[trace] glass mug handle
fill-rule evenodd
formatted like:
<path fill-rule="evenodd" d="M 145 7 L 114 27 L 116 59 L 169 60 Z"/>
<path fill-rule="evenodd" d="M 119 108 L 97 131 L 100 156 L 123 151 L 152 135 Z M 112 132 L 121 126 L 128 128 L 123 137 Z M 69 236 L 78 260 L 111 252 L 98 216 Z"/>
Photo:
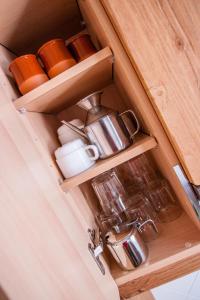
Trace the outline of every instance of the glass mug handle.
<path fill-rule="evenodd" d="M 87 151 L 89 152 L 89 154 L 89 156 L 90 160 L 95 161 L 99 158 L 99 153 L 98 148 L 94 145 L 88 145 L 84 147 L 84 149 L 87 153 Z M 90 154 L 91 154 L 90 151 L 88 151 L 89 150 L 92 150 L 94 154 L 92 157 Z"/>
<path fill-rule="evenodd" d="M 131 132 L 130 137 L 132 140 L 134 136 L 138 133 L 140 128 L 140 124 L 135 114 L 132 110 L 128 109 L 130 110 L 127 110 L 123 112 L 120 114 L 119 115 L 120 117 L 128 113 L 130 113 L 135 121 L 136 123 L 136 129 L 132 134 Z M 123 119 L 122 120 L 123 122 L 126 128 L 127 128 L 127 127 Z"/>
<path fill-rule="evenodd" d="M 139 232 L 141 232 L 142 227 L 149 223 L 150 224 L 151 224 L 154 229 L 156 233 L 158 233 L 158 229 L 155 223 L 152 219 L 149 219 L 145 221 L 141 224 L 138 223 L 139 226 L 137 227 Z"/>

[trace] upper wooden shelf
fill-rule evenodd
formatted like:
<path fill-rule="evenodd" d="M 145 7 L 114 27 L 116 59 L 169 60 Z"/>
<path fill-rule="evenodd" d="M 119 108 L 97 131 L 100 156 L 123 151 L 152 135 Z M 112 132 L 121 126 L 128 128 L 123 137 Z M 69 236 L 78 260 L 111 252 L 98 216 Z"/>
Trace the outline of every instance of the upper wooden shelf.
<path fill-rule="evenodd" d="M 66 192 L 67 191 L 85 182 L 106 171 L 110 170 L 110 169 L 127 161 L 157 146 L 156 140 L 152 137 L 142 134 L 141 134 L 136 137 L 134 144 L 125 150 L 114 156 L 110 158 L 102 160 L 99 160 L 94 166 L 82 173 L 78 175 L 71 178 L 65 180 L 61 185 L 62 190 Z"/>
<path fill-rule="evenodd" d="M 27 111 L 48 113 L 57 112 L 76 103 L 80 99 L 97 90 L 101 89 L 107 85 L 112 81 L 112 68 L 113 56 L 109 47 L 106 47 L 88 58 L 67 70 L 45 83 L 21 97 L 15 100 L 14 104 L 17 109 L 25 108 Z"/>

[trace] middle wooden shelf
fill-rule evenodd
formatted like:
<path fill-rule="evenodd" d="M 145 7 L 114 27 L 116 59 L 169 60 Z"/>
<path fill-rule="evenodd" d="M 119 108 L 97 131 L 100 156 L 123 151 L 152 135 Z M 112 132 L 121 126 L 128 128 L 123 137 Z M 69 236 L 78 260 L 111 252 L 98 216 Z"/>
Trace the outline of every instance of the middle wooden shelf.
<path fill-rule="evenodd" d="M 133 145 L 116 155 L 107 159 L 101 160 L 98 161 L 94 166 L 80 174 L 65 180 L 64 181 L 61 185 L 62 190 L 66 192 L 75 187 L 87 181 L 104 172 L 133 158 L 143 153 L 156 147 L 157 145 L 156 139 L 152 137 L 144 134 L 139 134 L 135 139 Z"/>

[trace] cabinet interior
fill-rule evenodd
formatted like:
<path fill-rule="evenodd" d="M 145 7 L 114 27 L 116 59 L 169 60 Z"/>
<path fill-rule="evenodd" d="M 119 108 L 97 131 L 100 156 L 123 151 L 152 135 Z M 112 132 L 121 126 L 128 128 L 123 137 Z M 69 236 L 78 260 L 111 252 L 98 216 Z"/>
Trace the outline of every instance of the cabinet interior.
<path fill-rule="evenodd" d="M 170 164 L 166 161 L 160 148 L 160 142 L 156 136 L 157 146 L 148 151 L 147 154 L 154 162 L 164 177 L 168 179 L 176 194 L 177 198 L 180 202 L 184 211 L 179 219 L 171 223 L 163 224 L 160 236 L 155 240 L 148 244 L 150 256 L 144 265 L 133 271 L 127 272 L 122 271 L 116 264 L 112 258 L 107 255 L 107 260 L 112 274 L 118 285 L 122 284 L 131 278 L 138 278 L 154 269 L 158 269 L 160 265 L 164 266 L 176 260 L 176 256 L 181 253 L 183 254 L 190 248 L 194 247 L 200 243 L 200 237 L 198 229 L 198 221 L 190 205 L 184 192 L 172 170 L 172 166 L 179 162 L 173 154 L 169 158 Z M 35 144 L 41 153 L 41 157 L 46 161 L 47 165 L 59 188 L 63 182 L 63 178 L 55 162 L 54 152 L 59 145 L 56 131 L 59 126 L 61 120 L 70 120 L 74 118 L 79 118 L 84 121 L 85 117 L 84 111 L 70 103 L 70 107 L 54 110 L 50 113 L 44 112 L 27 111 L 20 114 L 21 119 L 32 137 Z M 119 79 L 121 74 L 115 70 L 115 61 L 112 68 L 112 83 L 108 82 L 104 87 L 104 91 L 102 103 L 121 112 L 129 108 L 135 110 L 138 115 L 142 127 L 141 131 L 151 136 L 153 133 L 147 124 L 151 123 L 151 112 L 148 107 L 142 106 L 134 96 L 130 99 L 130 92 L 128 93 L 127 88 Z M 83 196 L 81 200 L 85 202 L 91 212 L 95 212 L 98 202 L 90 186 L 90 181 L 87 181 L 74 190 L 66 192 L 72 194 L 72 197 L 76 197 L 76 191 L 78 188 Z M 64 30 L 61 35 L 67 37 L 76 33 L 82 29 L 80 23 L 81 18 L 77 7 L 73 8 L 75 1 L 60 1 L 56 4 L 61 8 L 63 4 L 73 3 L 71 8 L 75 10 L 71 17 L 70 22 L 66 23 L 66 28 L 68 32 Z M 37 46 L 47 40 L 55 37 L 55 33 L 59 32 L 61 26 L 52 31 L 55 21 L 53 18 L 51 26 L 42 31 L 41 35 L 37 32 L 38 35 L 37 42 L 33 44 L 31 51 L 35 50 Z M 10 49 L 19 54 L 29 52 L 30 40 L 25 33 L 23 39 L 27 42 L 20 46 L 16 40 L 12 42 L 5 37 L 3 41 Z M 12 100 L 19 96 L 14 89 L 10 79 L 6 73 L 4 65 L 3 73 L 8 80 L 6 82 L 7 89 Z M 98 37 L 97 33 L 92 33 L 92 37 L 93 41 L 98 48 L 105 46 Z M 87 218 L 80 209 L 79 213 L 83 218 Z M 80 89 L 78 81 L 73 89 Z M 71 23 L 75 24 L 69 33 L 69 27 Z M 114 57 L 116 51 L 112 49 Z M 26 23 L 23 22 L 21 30 Z M 85 90 L 82 96 L 85 96 Z M 96 76 L 95 80 L 99 80 Z M 49 85 L 52 83 L 50 79 Z M 34 35 L 29 35 L 30 38 Z M 7 64 L 9 59 L 7 58 Z"/>

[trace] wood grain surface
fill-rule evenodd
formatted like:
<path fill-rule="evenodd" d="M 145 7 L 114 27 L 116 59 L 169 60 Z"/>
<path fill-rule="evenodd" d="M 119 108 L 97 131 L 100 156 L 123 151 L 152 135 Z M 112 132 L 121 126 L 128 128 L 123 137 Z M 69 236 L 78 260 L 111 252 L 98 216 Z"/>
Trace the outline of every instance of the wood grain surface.
<path fill-rule="evenodd" d="M 75 0 L 63 0 L 51 1 L 51 3 L 47 0 L 8 0 L 10 1 L 1 0 L 0 11 L 1 18 L 0 21 L 0 43 L 6 46 L 19 55 L 29 53 L 37 50 L 41 45 L 43 43 L 51 39 L 61 37 L 65 39 L 81 30 L 81 23 L 80 25 L 81 17 L 77 4 Z"/>
<path fill-rule="evenodd" d="M 158 145 L 152 152 L 158 166 L 162 171 L 163 175 L 169 180 L 178 198 L 186 212 L 190 215 L 191 219 L 195 222 L 196 226 L 200 228 L 200 223 L 192 207 L 190 202 L 173 170 L 173 166 L 180 163 L 174 150 L 151 103 L 127 54 L 124 48 L 101 3 L 97 0 L 79 0 L 79 4 L 84 18 L 86 21 L 88 30 L 92 36 L 97 38 L 103 47 L 110 46 L 114 54 L 115 61 L 114 62 L 114 82 L 124 102 L 135 111 L 142 125 L 143 130 L 156 138 Z"/>
<path fill-rule="evenodd" d="M 200 93 L 199 86 L 200 64 L 199 38 L 200 32 L 200 2 L 197 0 L 186 1 L 188 0 L 178 1 L 159 0 L 151 1 L 141 0 L 139 1 L 101 0 L 129 56 L 134 67 L 138 74 L 147 93 L 172 144 L 190 180 L 196 185 L 200 185 L 200 161 L 199 157 L 200 141 L 200 107 L 199 103 Z"/>
<path fill-rule="evenodd" d="M 67 191 L 93 178 L 98 175 L 111 169 L 118 165 L 122 164 L 122 163 L 131 159 L 147 151 L 152 149 L 157 146 L 157 144 L 154 138 L 146 135 L 140 134 L 138 134 L 133 143 L 130 147 L 114 156 L 103 160 L 98 160 L 95 165 L 90 168 L 87 170 L 79 174 L 68 179 L 65 179 L 63 183 L 62 182 L 61 187 L 63 191 Z"/>
<path fill-rule="evenodd" d="M 177 279 L 177 278 L 194 271 L 199 270 L 200 266 L 200 255 L 199 253 L 187 259 L 184 258 L 183 260 L 174 263 L 170 265 L 166 266 L 162 268 L 158 271 L 155 271 L 150 274 L 146 274 L 146 275 L 128 282 L 124 283 L 123 285 L 119 286 L 120 295 L 126 299 L 143 292 L 172 280 Z"/>
<path fill-rule="evenodd" d="M 150 291 L 148 291 L 143 293 L 142 293 L 136 296 L 129 298 L 125 298 L 127 299 L 123 298 L 122 300 L 124 299 L 124 300 L 128 299 L 126 300 L 155 300 L 155 299 Z"/>
<path fill-rule="evenodd" d="M 112 69 L 113 57 L 111 51 L 108 46 L 79 63 L 43 84 L 26 94 L 16 99 L 14 103 L 17 109 L 24 108 L 28 111 L 52 113 L 53 112 L 58 112 L 74 104 L 80 99 L 97 90 L 101 89 L 112 81 Z"/>
<path fill-rule="evenodd" d="M 66 194 L 62 192 L 55 176 L 53 176 L 48 152 L 44 155 L 48 142 L 52 135 L 45 133 L 49 126 L 45 127 L 41 133 L 45 134 L 45 138 L 42 142 L 37 131 L 37 135 L 30 130 L 31 125 L 25 127 L 24 116 L 18 113 L 11 102 L 12 88 L 8 89 L 8 84 L 1 86 L 0 93 L 1 100 L 0 107 L 0 135 L 1 139 L 0 156 L 0 181 L 1 197 L 0 220 L 0 284 L 7 297 L 11 300 L 48 300 L 63 299 L 78 300 L 84 297 L 90 300 L 111 300 L 119 300 L 119 293 L 116 285 L 105 263 L 106 275 L 102 275 L 88 250 L 88 227 L 94 227 L 94 219 L 82 193 L 78 188 L 71 193 Z M 41 118 L 37 125 L 46 123 Z"/>

